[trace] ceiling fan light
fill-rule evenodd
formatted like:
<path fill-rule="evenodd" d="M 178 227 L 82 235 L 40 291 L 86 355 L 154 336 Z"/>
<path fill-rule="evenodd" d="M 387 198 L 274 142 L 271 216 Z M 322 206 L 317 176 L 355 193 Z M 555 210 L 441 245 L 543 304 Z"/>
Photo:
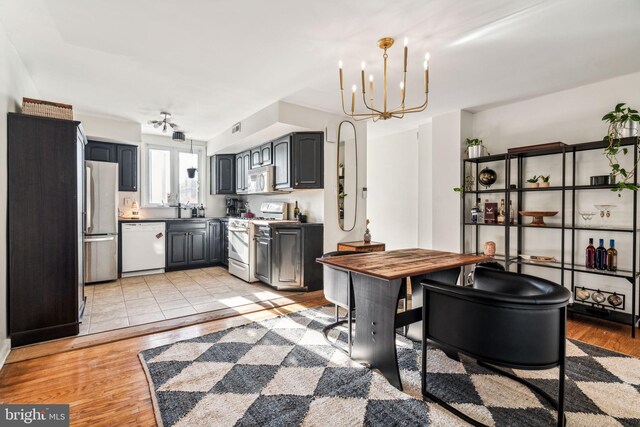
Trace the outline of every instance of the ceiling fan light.
<path fill-rule="evenodd" d="M 174 131 L 172 136 L 172 140 L 176 142 L 185 142 L 185 136 L 184 132 L 180 131 Z"/>

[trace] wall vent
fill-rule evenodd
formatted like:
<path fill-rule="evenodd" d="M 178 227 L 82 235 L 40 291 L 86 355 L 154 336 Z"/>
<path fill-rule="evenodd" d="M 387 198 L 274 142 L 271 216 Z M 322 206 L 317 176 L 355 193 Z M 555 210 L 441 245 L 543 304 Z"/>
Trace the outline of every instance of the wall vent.
<path fill-rule="evenodd" d="M 232 134 L 239 133 L 241 130 L 241 122 L 238 122 L 232 126 Z"/>

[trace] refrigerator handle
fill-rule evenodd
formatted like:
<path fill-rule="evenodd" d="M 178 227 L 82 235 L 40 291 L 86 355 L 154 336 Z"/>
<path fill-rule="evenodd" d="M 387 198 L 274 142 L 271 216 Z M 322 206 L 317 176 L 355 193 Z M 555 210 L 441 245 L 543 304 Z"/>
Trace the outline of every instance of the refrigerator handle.
<path fill-rule="evenodd" d="M 89 243 L 98 242 L 111 241 L 115 240 L 115 236 L 108 236 L 104 237 L 100 237 L 86 238 L 85 237 L 84 242 Z"/>
<path fill-rule="evenodd" d="M 86 229 L 87 233 L 92 227 L 93 208 L 92 205 L 92 171 L 90 167 L 86 167 Z"/>

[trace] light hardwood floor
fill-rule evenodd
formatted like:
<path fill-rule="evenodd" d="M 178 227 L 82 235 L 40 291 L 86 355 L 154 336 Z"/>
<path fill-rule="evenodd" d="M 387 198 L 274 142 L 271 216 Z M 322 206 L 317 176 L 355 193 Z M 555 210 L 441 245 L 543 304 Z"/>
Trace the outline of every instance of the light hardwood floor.
<path fill-rule="evenodd" d="M 76 350 L 65 348 L 58 353 L 7 364 L 0 372 L 0 403 L 70 403 L 72 425 L 117 425 L 154 426 L 155 422 L 148 385 L 137 355 L 140 351 L 262 319 L 327 304 L 324 298 L 315 293 L 296 302 L 280 307 L 137 337 L 123 339 Z M 599 346 L 640 357 L 640 338 L 630 339 L 628 327 L 588 318 L 573 316 L 568 321 L 568 336 Z"/>

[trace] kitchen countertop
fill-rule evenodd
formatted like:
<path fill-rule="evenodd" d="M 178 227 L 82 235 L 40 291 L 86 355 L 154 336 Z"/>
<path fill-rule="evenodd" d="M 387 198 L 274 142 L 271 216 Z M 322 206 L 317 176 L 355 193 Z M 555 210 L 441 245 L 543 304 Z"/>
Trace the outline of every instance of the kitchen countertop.
<path fill-rule="evenodd" d="M 141 219 L 123 218 L 118 218 L 118 221 L 122 223 L 129 223 L 150 222 L 157 222 L 180 221 L 197 221 L 218 220 L 222 220 L 224 221 L 229 220 L 229 217 L 205 217 L 203 218 L 145 218 Z"/>

